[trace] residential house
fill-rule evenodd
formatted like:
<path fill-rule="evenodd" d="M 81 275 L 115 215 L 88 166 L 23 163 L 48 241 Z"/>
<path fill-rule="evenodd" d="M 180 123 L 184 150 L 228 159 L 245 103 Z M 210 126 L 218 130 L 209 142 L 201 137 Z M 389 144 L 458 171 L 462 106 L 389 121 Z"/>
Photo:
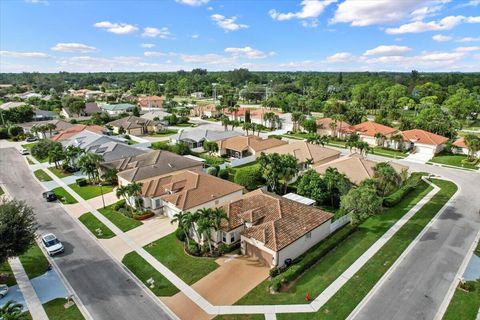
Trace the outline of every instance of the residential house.
<path fill-rule="evenodd" d="M 222 140 L 217 142 L 219 149 L 219 154 L 223 156 L 231 157 L 239 159 L 244 158 L 250 156 L 255 156 L 259 155 L 262 151 L 283 145 L 289 144 L 288 142 L 278 139 L 271 138 L 265 139 L 261 138 L 257 136 L 250 135 L 248 136 L 238 136 Z"/>
<path fill-rule="evenodd" d="M 134 116 L 128 116 L 123 118 L 107 123 L 107 126 L 111 126 L 114 133 L 119 133 L 121 129 L 119 128 L 123 128 L 126 134 L 137 135 L 143 135 L 154 132 L 158 131 L 163 130 L 163 124 L 157 121 L 154 121 Z"/>
<path fill-rule="evenodd" d="M 119 185 L 127 185 L 135 181 L 138 182 L 145 182 L 164 175 L 184 170 L 197 171 L 202 171 L 203 167 L 203 163 L 167 151 L 159 150 L 155 150 L 155 151 L 102 163 L 101 166 L 101 170 L 105 171 L 109 169 L 114 169 L 118 171 L 118 181 Z"/>
<path fill-rule="evenodd" d="M 106 129 L 100 126 L 96 125 L 88 125 L 76 124 L 76 125 L 61 131 L 57 134 L 55 136 L 51 137 L 51 140 L 55 141 L 59 141 L 59 142 L 70 138 L 79 133 L 85 130 L 99 134 L 104 134 Z"/>
<path fill-rule="evenodd" d="M 21 106 L 26 106 L 27 104 L 23 102 L 7 102 L 0 105 L 0 107 L 1 110 L 9 110 L 14 108 L 23 107 Z"/>
<path fill-rule="evenodd" d="M 109 114 L 110 115 L 115 116 L 124 113 L 132 112 L 135 107 L 133 104 L 123 103 L 121 104 L 105 104 L 100 106 L 101 110 Z"/>
<path fill-rule="evenodd" d="M 460 137 L 452 144 L 454 148 L 453 147 L 453 151 L 454 153 L 468 155 L 469 153 L 468 147 L 466 144 L 465 139 L 464 137 Z M 480 150 L 476 152 L 476 157 L 480 157 Z"/>
<path fill-rule="evenodd" d="M 236 243 L 240 241 L 243 254 L 255 257 L 266 265 L 272 267 L 283 267 L 287 259 L 295 259 L 329 235 L 331 222 L 334 214 L 268 192 L 260 189 L 244 194 L 242 198 L 231 201 L 221 206 L 228 216 L 228 220 L 222 220 L 221 229 L 212 238 L 218 243 L 222 242 L 228 245 Z"/>
<path fill-rule="evenodd" d="M 338 170 L 338 172 L 345 174 L 346 176 L 353 184 L 358 185 L 363 181 L 374 177 L 374 168 L 377 164 L 377 162 L 367 159 L 359 154 L 355 153 L 345 156 L 324 164 L 315 167 L 314 170 L 321 174 L 324 174 L 328 168 L 334 168 Z M 398 164 L 394 162 L 388 162 L 398 174 L 403 174 L 404 171 L 408 171 L 408 167 L 403 165 Z"/>
<path fill-rule="evenodd" d="M 340 157 L 341 152 L 333 149 L 323 147 L 319 145 L 308 143 L 305 141 L 297 141 L 290 143 L 264 150 L 264 153 L 269 154 L 277 153 L 281 155 L 285 154 L 289 154 L 293 156 L 297 159 L 300 166 L 300 171 L 305 170 L 312 166 L 316 166 L 332 161 Z"/>
<path fill-rule="evenodd" d="M 205 173 L 197 171 L 186 170 L 162 176 L 143 183 L 142 190 L 142 196 L 144 207 L 151 210 L 155 213 L 161 213 L 166 216 L 173 218 L 176 214 L 187 211 L 192 212 L 202 208 L 212 208 L 220 205 L 224 203 L 240 197 L 243 192 L 243 187 L 229 181 L 221 179 Z"/>
<path fill-rule="evenodd" d="M 418 129 L 408 130 L 400 132 L 404 138 L 404 143 L 405 149 L 411 150 L 412 153 L 425 155 L 426 158 L 432 158 L 436 154 L 443 150 L 445 144 L 448 140 L 448 138 L 424 130 Z"/>
<path fill-rule="evenodd" d="M 152 110 L 154 111 L 150 111 L 140 116 L 142 118 L 153 121 L 159 121 L 163 122 L 163 119 L 166 117 L 171 116 L 171 113 L 166 112 L 161 110 Z"/>
<path fill-rule="evenodd" d="M 215 104 L 207 104 L 209 105 L 196 106 L 191 109 L 190 114 L 193 117 L 197 117 L 206 116 L 212 118 L 210 117 L 215 117 L 220 116 L 221 112 L 217 110 Z"/>
<path fill-rule="evenodd" d="M 37 137 L 42 138 L 47 137 L 45 138 L 50 138 L 50 137 L 55 135 L 62 131 L 70 128 L 74 126 L 76 126 L 75 125 L 65 121 L 58 119 L 53 119 L 55 120 L 43 121 L 36 121 L 24 123 L 19 124 L 19 126 L 23 128 L 25 134 L 35 134 Z M 35 127 L 39 128 L 38 127 L 46 125 L 47 124 L 51 124 L 55 125 L 55 129 L 52 130 L 52 131 L 50 136 L 50 130 L 45 131 L 45 136 L 40 132 L 35 133 L 31 131 Z"/>
<path fill-rule="evenodd" d="M 163 107 L 164 100 L 162 97 L 156 96 L 142 96 L 138 98 L 138 105 L 140 108 L 145 110 L 158 109 Z"/>
<path fill-rule="evenodd" d="M 44 110 L 38 109 L 34 109 L 33 121 L 45 121 L 52 120 L 57 117 L 57 114 L 55 112 Z"/>
<path fill-rule="evenodd" d="M 191 149 L 204 147 L 203 146 L 204 141 L 219 141 L 233 137 L 240 136 L 243 134 L 237 131 L 221 131 L 198 128 L 189 130 L 183 130 L 176 134 L 170 137 L 170 142 L 176 144 L 174 143 L 181 142 L 187 144 Z"/>
<path fill-rule="evenodd" d="M 321 136 L 325 135 L 342 139 L 347 137 L 346 136 L 353 131 L 350 128 L 350 124 L 344 121 L 335 120 L 331 118 L 322 118 L 316 120 L 317 128 L 317 134 L 321 135 Z"/>
<path fill-rule="evenodd" d="M 88 102 L 86 103 L 85 104 L 85 109 L 81 110 L 79 114 L 74 113 L 70 110 L 67 108 L 62 108 L 61 115 L 62 115 L 66 118 L 70 118 L 78 116 L 90 116 L 96 113 L 101 113 L 102 111 L 95 102 Z"/>
<path fill-rule="evenodd" d="M 361 141 L 367 142 L 371 146 L 375 146 L 392 147 L 395 145 L 395 141 L 391 139 L 393 135 L 399 134 L 399 130 L 371 121 L 368 121 L 352 126 L 349 129 L 359 135 Z"/>

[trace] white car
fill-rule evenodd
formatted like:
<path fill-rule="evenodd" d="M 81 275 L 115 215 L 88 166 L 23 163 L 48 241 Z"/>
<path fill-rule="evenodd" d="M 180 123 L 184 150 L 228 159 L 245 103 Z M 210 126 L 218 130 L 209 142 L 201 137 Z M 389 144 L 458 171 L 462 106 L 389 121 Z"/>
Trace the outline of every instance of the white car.
<path fill-rule="evenodd" d="M 7 285 L 3 284 L 0 284 L 0 299 L 1 299 L 7 295 L 9 289 Z"/>
<path fill-rule="evenodd" d="M 29 153 L 30 152 L 26 149 L 23 148 L 19 150 L 20 154 L 23 155 L 28 155 Z"/>
<path fill-rule="evenodd" d="M 55 235 L 51 233 L 47 234 L 42 236 L 42 242 L 47 252 L 50 256 L 52 256 L 56 254 L 64 252 L 64 248 L 63 244 L 59 241 Z"/>

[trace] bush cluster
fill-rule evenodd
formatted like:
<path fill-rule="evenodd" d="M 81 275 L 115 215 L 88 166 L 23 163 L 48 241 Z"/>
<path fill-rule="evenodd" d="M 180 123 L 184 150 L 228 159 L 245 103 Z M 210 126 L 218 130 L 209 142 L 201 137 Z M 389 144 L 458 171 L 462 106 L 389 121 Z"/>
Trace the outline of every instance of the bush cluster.
<path fill-rule="evenodd" d="M 394 192 L 392 193 L 383 200 L 383 205 L 386 207 L 392 207 L 396 205 L 406 196 L 413 190 L 414 190 L 421 180 L 421 178 L 423 174 L 418 173 L 414 173 L 405 181 L 404 185 Z"/>
<path fill-rule="evenodd" d="M 76 182 L 77 186 L 82 187 L 87 185 L 87 180 L 84 178 L 78 178 L 80 179 L 76 179 Z"/>
<path fill-rule="evenodd" d="M 234 182 L 245 187 L 248 190 L 253 190 L 264 184 L 264 180 L 261 172 L 259 167 L 246 167 L 244 168 L 237 169 L 234 178 Z"/>

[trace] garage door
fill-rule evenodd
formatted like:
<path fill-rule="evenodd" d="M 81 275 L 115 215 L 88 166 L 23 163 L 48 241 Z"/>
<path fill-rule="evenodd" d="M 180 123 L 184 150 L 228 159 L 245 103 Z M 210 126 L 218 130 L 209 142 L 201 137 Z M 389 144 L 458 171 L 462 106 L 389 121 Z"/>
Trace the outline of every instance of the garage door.
<path fill-rule="evenodd" d="M 434 151 L 433 149 L 428 147 L 420 146 L 417 145 L 415 149 L 416 153 L 419 153 L 427 155 L 432 155 L 433 157 Z"/>
<path fill-rule="evenodd" d="M 263 264 L 266 266 L 270 266 L 272 261 L 272 256 L 270 253 L 266 252 L 251 244 L 247 242 L 245 242 L 246 246 L 245 249 L 246 255 L 256 258 Z"/>

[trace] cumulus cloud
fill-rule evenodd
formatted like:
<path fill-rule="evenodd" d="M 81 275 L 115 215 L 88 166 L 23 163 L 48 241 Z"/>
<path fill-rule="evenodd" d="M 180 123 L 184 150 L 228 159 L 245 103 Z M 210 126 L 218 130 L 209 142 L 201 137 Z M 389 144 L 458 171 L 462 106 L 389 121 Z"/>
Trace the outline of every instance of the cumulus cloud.
<path fill-rule="evenodd" d="M 446 42 L 452 40 L 452 38 L 453 37 L 440 34 L 438 34 L 433 36 L 432 35 L 432 39 L 435 41 L 440 42 Z"/>
<path fill-rule="evenodd" d="M 396 28 L 388 28 L 385 30 L 387 34 L 397 34 L 414 33 L 418 33 L 430 31 L 435 31 L 450 30 L 461 23 L 480 23 L 480 17 L 451 16 L 447 16 L 438 21 L 433 21 L 427 22 L 421 21 L 417 21 L 405 24 L 402 25 Z"/>
<path fill-rule="evenodd" d="M 469 46 L 467 47 L 458 47 L 454 50 L 457 52 L 465 52 L 480 51 L 480 46 Z"/>
<path fill-rule="evenodd" d="M 249 26 L 245 24 L 240 24 L 236 22 L 237 18 L 237 17 L 234 16 L 230 18 L 228 18 L 220 14 L 214 14 L 212 15 L 211 16 L 211 20 L 215 22 L 219 27 L 223 29 L 227 32 L 232 31 L 236 31 L 241 29 L 248 28 Z"/>
<path fill-rule="evenodd" d="M 157 37 L 163 39 L 171 39 L 173 38 L 168 28 L 166 27 L 161 28 L 149 27 L 145 27 L 143 30 L 142 36 L 145 37 Z"/>
<path fill-rule="evenodd" d="M 148 57 L 152 57 L 165 56 L 166 54 L 162 52 L 158 51 L 145 51 L 144 54 L 144 56 Z"/>
<path fill-rule="evenodd" d="M 58 43 L 53 47 L 50 49 L 54 51 L 65 52 L 86 53 L 95 51 L 98 49 L 97 48 L 83 44 L 79 43 Z"/>
<path fill-rule="evenodd" d="M 186 54 L 180 54 L 181 60 L 186 63 L 198 64 L 219 65 L 225 65 L 231 67 L 231 64 L 235 62 L 236 58 L 234 57 L 227 57 L 217 54 L 210 53 L 208 54 L 196 54 L 192 55 Z"/>
<path fill-rule="evenodd" d="M 211 0 L 175 0 L 175 2 L 186 5 L 191 6 L 200 6 L 208 3 Z"/>
<path fill-rule="evenodd" d="M 28 52 L 8 51 L 0 51 L 0 56 L 4 57 L 17 58 L 50 58 L 51 56 L 45 53 L 39 52 Z"/>
<path fill-rule="evenodd" d="M 332 55 L 327 57 L 326 60 L 328 62 L 334 63 L 350 61 L 354 59 L 354 57 L 351 53 L 347 52 L 339 52 L 341 53 L 336 53 Z"/>
<path fill-rule="evenodd" d="M 134 32 L 138 31 L 138 27 L 135 26 L 130 24 L 122 23 L 114 23 L 107 21 L 102 21 L 94 24 L 94 27 L 100 28 L 112 33 L 121 35 L 134 33 Z"/>
<path fill-rule="evenodd" d="M 302 6 L 301 10 L 294 12 L 281 13 L 274 9 L 271 9 L 269 12 L 270 17 L 275 20 L 284 21 L 294 19 L 299 19 L 303 20 L 306 19 L 310 19 L 310 21 L 302 21 L 302 25 L 306 27 L 314 27 L 318 26 L 318 20 L 315 18 L 319 17 L 330 4 L 337 2 L 337 0 L 303 0 L 300 5 Z"/>
<path fill-rule="evenodd" d="M 400 56 L 404 55 L 410 51 L 412 49 L 406 46 L 388 45 L 381 45 L 369 50 L 366 50 L 364 53 L 365 56 L 379 55 L 386 56 Z"/>
<path fill-rule="evenodd" d="M 480 41 L 480 37 L 465 37 L 461 38 L 455 41 L 460 42 L 475 42 Z"/>
<path fill-rule="evenodd" d="M 230 47 L 225 49 L 224 51 L 231 54 L 236 57 L 244 57 L 250 59 L 259 59 L 267 57 L 267 54 L 259 50 L 253 48 L 249 46 L 245 46 L 247 47 L 240 48 Z"/>
<path fill-rule="evenodd" d="M 149 43 L 142 43 L 141 46 L 143 48 L 151 48 L 155 47 L 155 44 Z"/>

